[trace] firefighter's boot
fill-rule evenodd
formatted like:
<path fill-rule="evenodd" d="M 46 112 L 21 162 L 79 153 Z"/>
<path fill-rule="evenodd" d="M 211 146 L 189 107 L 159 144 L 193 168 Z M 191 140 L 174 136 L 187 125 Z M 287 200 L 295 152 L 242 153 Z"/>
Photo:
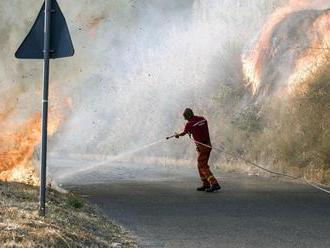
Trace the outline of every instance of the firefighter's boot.
<path fill-rule="evenodd" d="M 211 187 L 208 185 L 204 185 L 202 186 L 197 188 L 196 190 L 199 191 L 205 191 Z"/>
<path fill-rule="evenodd" d="M 214 183 L 216 184 L 211 185 L 211 187 L 205 190 L 205 191 L 210 193 L 221 189 L 221 187 L 218 183 Z"/>

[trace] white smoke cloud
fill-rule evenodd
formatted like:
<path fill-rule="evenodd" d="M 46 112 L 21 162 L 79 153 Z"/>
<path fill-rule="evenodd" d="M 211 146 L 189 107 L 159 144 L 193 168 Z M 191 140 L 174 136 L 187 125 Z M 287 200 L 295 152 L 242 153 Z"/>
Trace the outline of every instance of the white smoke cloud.
<path fill-rule="evenodd" d="M 60 0 L 59 3 L 67 19 L 76 50 L 75 57 L 52 61 L 51 96 L 57 96 L 50 104 L 60 104 L 62 98 L 72 97 L 72 110 L 62 105 L 61 109 L 69 114 L 53 141 L 49 150 L 63 153 L 90 153 L 113 154 L 161 138 L 182 127 L 183 121 L 181 113 L 186 106 L 194 108 L 197 114 L 213 115 L 204 111 L 220 81 L 230 80 L 241 68 L 232 68 L 230 72 L 225 70 L 232 61 L 227 61 L 227 47 L 236 47 L 241 48 L 246 41 L 252 38 L 264 20 L 280 2 L 261 0 L 245 1 L 241 0 L 231 1 L 216 0 L 212 1 L 196 0 L 177 1 L 173 0 L 141 0 L 137 1 L 129 0 L 122 1 L 114 0 Z M 19 61 L 14 59 L 13 54 L 32 24 L 43 1 L 37 0 L 25 1 L 13 0 L 0 2 L 0 30 L 2 34 L 1 46 L 0 76 L 2 103 L 9 107 L 7 97 L 20 118 L 40 108 L 41 61 Z M 16 97 L 21 105 L 15 105 Z"/>

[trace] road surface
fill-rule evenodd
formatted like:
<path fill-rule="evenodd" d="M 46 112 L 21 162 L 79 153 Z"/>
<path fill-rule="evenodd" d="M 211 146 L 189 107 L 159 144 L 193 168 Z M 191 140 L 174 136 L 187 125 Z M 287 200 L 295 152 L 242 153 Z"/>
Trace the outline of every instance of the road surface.
<path fill-rule="evenodd" d="M 63 179 L 63 183 L 66 188 L 84 195 L 90 201 L 96 204 L 113 220 L 135 234 L 141 247 L 197 247 L 252 248 L 261 247 L 270 248 L 274 247 L 325 248 L 330 248 L 330 195 L 318 191 L 305 185 L 287 182 L 283 182 L 273 179 L 235 174 L 224 174 L 216 172 L 224 189 L 217 193 L 198 192 L 194 190 L 199 184 L 195 170 L 187 168 L 170 168 L 148 165 L 136 165 L 121 163 L 114 163 L 80 172 Z"/>

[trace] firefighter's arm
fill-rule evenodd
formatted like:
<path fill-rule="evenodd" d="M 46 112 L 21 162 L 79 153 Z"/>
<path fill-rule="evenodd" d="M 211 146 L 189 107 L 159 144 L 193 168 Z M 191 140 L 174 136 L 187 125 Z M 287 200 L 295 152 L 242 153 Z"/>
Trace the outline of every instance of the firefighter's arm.
<path fill-rule="evenodd" d="M 188 133 L 184 131 L 180 133 L 175 133 L 175 138 L 179 138 L 180 136 L 184 136 Z"/>

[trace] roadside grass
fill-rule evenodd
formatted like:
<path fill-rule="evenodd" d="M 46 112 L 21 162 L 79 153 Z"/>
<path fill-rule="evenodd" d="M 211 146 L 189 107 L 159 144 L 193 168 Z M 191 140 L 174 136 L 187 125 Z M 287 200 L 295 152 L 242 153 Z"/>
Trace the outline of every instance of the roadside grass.
<path fill-rule="evenodd" d="M 133 237 L 118 226 L 110 222 L 102 215 L 100 211 L 78 196 L 71 194 L 63 194 L 53 190 L 47 190 L 47 213 L 45 218 L 38 216 L 38 188 L 32 186 L 16 183 L 0 182 L 0 241 L 1 247 L 137 247 Z"/>

